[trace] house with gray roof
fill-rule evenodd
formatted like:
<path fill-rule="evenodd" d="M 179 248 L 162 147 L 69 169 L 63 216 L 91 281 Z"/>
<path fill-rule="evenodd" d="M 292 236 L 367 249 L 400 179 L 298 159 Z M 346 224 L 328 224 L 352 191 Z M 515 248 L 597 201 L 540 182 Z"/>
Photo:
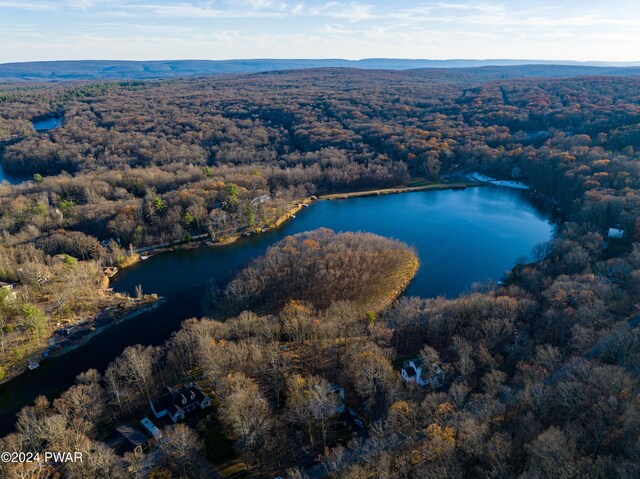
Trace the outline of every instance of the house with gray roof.
<path fill-rule="evenodd" d="M 211 399 L 196 385 L 192 383 L 188 386 L 183 386 L 178 389 L 166 387 L 164 393 L 150 401 L 150 406 L 156 418 L 169 417 L 173 423 L 185 419 L 187 413 L 192 412 L 198 408 L 203 409 L 211 405 Z"/>

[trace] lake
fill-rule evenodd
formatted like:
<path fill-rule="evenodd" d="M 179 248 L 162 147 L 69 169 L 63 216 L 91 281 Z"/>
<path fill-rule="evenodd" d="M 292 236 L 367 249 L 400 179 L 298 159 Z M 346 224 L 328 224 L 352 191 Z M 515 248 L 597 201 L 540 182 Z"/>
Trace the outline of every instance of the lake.
<path fill-rule="evenodd" d="M 500 280 L 519 258 L 529 254 L 534 246 L 550 239 L 554 228 L 548 218 L 528 201 L 525 193 L 518 190 L 496 187 L 479 187 L 462 190 L 429 191 L 318 202 L 300 211 L 297 217 L 276 230 L 259 235 L 243 238 L 228 246 L 206 247 L 155 256 L 120 272 L 111 284 L 116 291 L 133 293 L 139 283 L 145 293 L 156 293 L 166 298 L 165 302 L 154 310 L 110 328 L 68 354 L 41 362 L 40 368 L 25 373 L 0 387 L 0 434 L 6 433 L 13 422 L 15 412 L 24 405 L 31 403 L 38 394 L 45 394 L 51 399 L 72 384 L 77 374 L 90 368 L 104 369 L 126 346 L 134 344 L 159 344 L 170 336 L 184 319 L 203 315 L 202 301 L 205 292 L 214 283 L 222 286 L 241 267 L 285 236 L 326 226 L 337 231 L 366 231 L 402 240 L 416 249 L 421 262 L 420 269 L 405 294 L 431 297 L 440 295 L 454 297 L 468 290 L 475 281 Z"/>
<path fill-rule="evenodd" d="M 58 127 L 62 125 L 63 117 L 50 117 L 48 118 L 33 120 L 32 124 L 35 131 L 40 132 L 51 130 Z"/>

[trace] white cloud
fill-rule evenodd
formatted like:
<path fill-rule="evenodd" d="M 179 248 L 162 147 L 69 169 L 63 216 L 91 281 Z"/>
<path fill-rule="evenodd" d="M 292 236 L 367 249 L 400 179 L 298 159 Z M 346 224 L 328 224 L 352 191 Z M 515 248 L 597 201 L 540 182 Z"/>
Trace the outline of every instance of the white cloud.
<path fill-rule="evenodd" d="M 509 58 L 637 60 L 640 55 L 640 35 L 636 27 L 640 22 L 640 6 L 601 5 L 594 0 L 583 0 L 583 6 L 570 8 L 561 2 L 541 0 L 534 6 L 521 6 L 523 2 L 484 1 L 332 0 L 27 0 L 0 0 L 0 62 L 36 59 L 46 55 L 50 58 L 172 58 L 339 57 L 354 58 L 387 56 L 421 58 Z M 37 10 L 47 15 L 36 15 Z"/>
<path fill-rule="evenodd" d="M 65 2 L 68 7 L 80 9 L 85 10 L 96 6 L 96 1 L 94 0 L 66 0 L 66 2 Z"/>
<path fill-rule="evenodd" d="M 48 2 L 30 1 L 10 1 L 0 0 L 0 9 L 15 9 L 31 11 L 47 11 L 54 10 L 57 6 L 53 3 Z"/>

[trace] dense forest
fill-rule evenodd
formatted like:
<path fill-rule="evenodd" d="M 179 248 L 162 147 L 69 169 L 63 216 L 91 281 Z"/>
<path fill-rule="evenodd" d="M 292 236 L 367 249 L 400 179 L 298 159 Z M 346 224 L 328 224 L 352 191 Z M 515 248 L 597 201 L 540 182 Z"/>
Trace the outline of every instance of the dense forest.
<path fill-rule="evenodd" d="M 138 457 L 119 458 L 101 442 L 105 429 L 135 417 L 163 386 L 193 379 L 215 395 L 214 413 L 197 424 L 170 427 L 155 477 L 208 477 L 217 460 L 209 431 L 222 431 L 230 451 L 256 476 L 376 478 L 635 478 L 640 474 L 640 453 L 638 300 L 640 292 L 640 162 L 640 78 L 589 77 L 566 79 L 487 79 L 477 74 L 435 71 L 382 72 L 324 69 L 185 80 L 0 86 L 0 130 L 6 139 L 1 159 L 5 170 L 35 174 L 32 182 L 0 186 L 1 274 L 20 291 L 28 283 L 36 291 L 43 264 L 65 281 L 66 268 L 83 268 L 87 289 L 97 282 L 92 268 L 126 259 L 127 249 L 207 233 L 215 237 L 268 224 L 301 199 L 322 193 L 401 185 L 413 179 L 429 181 L 473 171 L 523 180 L 535 189 L 533 196 L 565 215 L 554 239 L 513 270 L 502 286 L 482 285 L 456 299 L 403 297 L 378 314 L 363 314 L 351 298 L 313 298 L 292 287 L 276 312 L 247 311 L 225 322 L 191 319 L 162 347 L 130 347 L 103 372 L 88 371 L 61 398 L 43 398 L 20 412 L 14 433 L 3 439 L 2 450 L 92 450 L 88 463 L 59 465 L 64 477 L 129 477 L 142 466 Z M 402 360 L 417 356 L 438 370 L 438 381 L 423 389 L 407 386 L 399 379 Z M 24 311 L 12 311 L 1 342 L 19 330 L 29 335 L 47 335 Z M 38 134 L 30 130 L 29 119 L 64 114 L 62 127 Z M 342 414 L 332 385 L 339 383 L 362 428 Z M 3 477 L 29 477 L 28 466 L 2 465 Z M 625 231 L 623 239 L 607 239 L 611 227 Z M 251 265 L 242 279 L 251 281 Z M 49 300 L 61 293 L 51 287 Z"/>
<path fill-rule="evenodd" d="M 637 185 L 634 147 L 638 146 L 640 84 L 636 78 L 586 78 L 567 80 L 514 80 L 476 85 L 475 77 L 419 72 L 382 72 L 376 74 L 352 70 L 305 71 L 183 81 L 106 83 L 47 88 L 6 86 L 1 94 L 3 131 L 21 132 L 27 119 L 65 112 L 63 126 L 45 133 L 24 136 L 4 148 L 2 163 L 5 170 L 41 175 L 39 181 L 0 191 L 2 203 L 15 209 L 21 201 L 33 210 L 24 217 L 14 214 L 1 217 L 15 244 L 60 229 L 77 231 L 102 239 L 115 238 L 125 247 L 182 238 L 187 234 L 259 223 L 262 216 L 288 200 L 323 192 L 396 185 L 413 176 L 436 178 L 441 171 L 477 168 L 509 176 L 516 166 L 520 174 L 543 193 L 552 195 L 564 208 L 602 226 L 634 220 L 634 190 Z M 250 201 L 262 195 L 271 195 L 268 202 Z M 52 216 L 56 216 L 42 226 L 40 218 Z M 24 231 L 34 223 L 38 231 Z"/>

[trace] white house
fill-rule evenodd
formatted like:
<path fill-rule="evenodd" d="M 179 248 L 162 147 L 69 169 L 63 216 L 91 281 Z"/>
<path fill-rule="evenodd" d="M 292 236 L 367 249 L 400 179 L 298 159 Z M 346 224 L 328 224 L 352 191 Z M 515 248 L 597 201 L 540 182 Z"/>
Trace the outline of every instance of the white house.
<path fill-rule="evenodd" d="M 401 378 L 407 383 L 415 383 L 422 387 L 429 385 L 438 386 L 443 375 L 443 371 L 437 363 L 432 364 L 430 367 L 424 367 L 422 358 L 415 358 L 415 359 L 404 361 L 403 367 L 401 370 Z"/>
<path fill-rule="evenodd" d="M 624 237 L 625 233 L 626 232 L 622 229 L 614 228 L 609 228 L 608 233 L 608 238 L 611 239 L 621 239 Z"/>
<path fill-rule="evenodd" d="M 266 195 L 259 196 L 255 198 L 252 199 L 251 202 L 252 205 L 261 204 L 267 202 L 269 199 L 270 201 L 270 195 L 266 194 Z"/>
<path fill-rule="evenodd" d="M 195 385 L 191 384 L 189 387 L 183 386 L 177 390 L 173 388 L 167 387 L 162 395 L 150 401 L 150 405 L 153 412 L 158 419 L 167 416 L 174 422 L 185 419 L 187 413 L 193 412 L 196 408 L 204 409 L 211 405 L 211 399 Z"/>

